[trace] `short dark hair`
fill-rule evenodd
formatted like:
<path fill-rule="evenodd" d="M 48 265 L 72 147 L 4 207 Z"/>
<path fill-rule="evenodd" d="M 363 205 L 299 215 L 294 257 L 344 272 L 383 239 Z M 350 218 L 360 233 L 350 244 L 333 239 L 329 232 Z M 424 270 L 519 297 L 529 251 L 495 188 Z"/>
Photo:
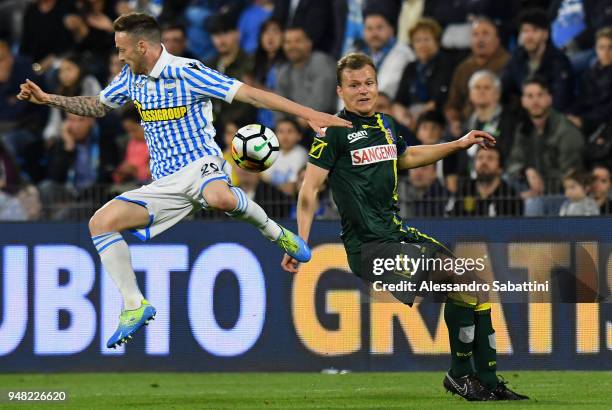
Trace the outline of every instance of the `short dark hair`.
<path fill-rule="evenodd" d="M 363 19 L 364 23 L 365 21 L 368 17 L 377 16 L 383 18 L 388 25 L 395 29 L 395 26 L 393 21 L 391 17 L 386 13 L 376 8 L 370 8 L 363 11 Z"/>
<path fill-rule="evenodd" d="M 180 24 L 164 24 L 161 28 L 161 32 L 177 30 L 182 32 L 185 37 L 186 35 L 186 29 L 184 25 Z"/>
<path fill-rule="evenodd" d="M 548 83 L 545 79 L 541 77 L 536 75 L 537 76 L 532 76 L 526 79 L 523 83 L 521 88 L 522 92 L 528 85 L 534 85 L 532 84 L 538 85 L 543 89 L 550 93 L 550 87 Z"/>
<path fill-rule="evenodd" d="M 426 31 L 430 32 L 433 36 L 436 42 L 439 44 L 441 40 L 442 31 L 441 27 L 437 21 L 428 17 L 424 17 L 417 20 L 414 26 L 410 29 L 408 34 L 411 42 L 413 41 L 413 36 L 419 31 Z"/>
<path fill-rule="evenodd" d="M 596 32 L 596 40 L 598 40 L 601 38 L 607 38 L 611 40 L 612 40 L 612 26 L 608 26 L 600 29 Z"/>
<path fill-rule="evenodd" d="M 471 24 L 474 25 L 478 24 L 483 23 L 487 24 L 494 28 L 495 32 L 498 37 L 500 37 L 500 22 L 489 17 L 485 15 L 476 15 L 471 18 Z"/>
<path fill-rule="evenodd" d="M 77 52 L 73 51 L 68 51 L 60 57 L 60 60 L 66 60 L 71 62 L 79 67 L 80 71 L 84 71 L 85 69 L 84 68 L 83 59 L 82 55 Z"/>
<path fill-rule="evenodd" d="M 429 110 L 424 112 L 418 117 L 416 126 L 416 130 L 418 130 L 420 126 L 424 123 L 428 122 L 433 123 L 437 125 L 443 129 L 446 127 L 446 122 L 443 114 L 436 110 Z"/>
<path fill-rule="evenodd" d="M 138 39 L 144 39 L 153 43 L 161 43 L 161 31 L 158 23 L 152 16 L 142 13 L 129 13 L 119 16 L 113 23 L 113 28 L 115 32 L 124 32 Z"/>
<path fill-rule="evenodd" d="M 207 18 L 205 26 L 211 35 L 220 34 L 238 30 L 237 26 L 238 22 L 235 13 L 229 11 L 225 11 L 211 16 Z"/>
<path fill-rule="evenodd" d="M 298 122 L 295 117 L 289 116 L 287 117 L 283 117 L 279 119 L 276 123 L 275 128 L 277 128 L 280 123 L 289 123 L 295 128 L 297 132 L 301 135 L 303 134 L 303 130 L 299 123 Z"/>
<path fill-rule="evenodd" d="M 312 41 L 312 39 L 308 31 L 302 26 L 296 25 L 291 25 L 293 26 L 289 26 L 284 29 L 284 32 L 291 31 L 299 31 L 303 32 L 307 39 L 311 41 Z"/>
<path fill-rule="evenodd" d="M 597 169 L 603 169 L 607 171 L 609 176 L 612 176 L 612 172 L 611 170 L 605 163 L 601 162 L 597 162 L 590 168 L 590 172 L 592 173 Z"/>
<path fill-rule="evenodd" d="M 519 16 L 519 29 L 524 24 L 529 24 L 544 30 L 550 30 L 550 23 L 549 19 L 548 14 L 545 9 L 537 8 L 530 8 L 523 11 Z"/>
<path fill-rule="evenodd" d="M 354 52 L 346 55 L 339 60 L 337 64 L 337 85 L 342 86 L 342 72 L 346 69 L 357 70 L 367 66 L 371 66 L 376 74 L 376 68 L 371 58 L 363 53 Z"/>
<path fill-rule="evenodd" d="M 489 151 L 496 152 L 498 157 L 498 164 L 501 169 L 505 168 L 504 167 L 504 159 L 502 155 L 501 151 L 497 146 L 491 145 L 487 145 L 486 148 L 479 145 L 475 157 L 474 155 L 474 160 L 480 151 Z"/>
<path fill-rule="evenodd" d="M 586 173 L 581 170 L 575 169 L 571 169 L 563 176 L 562 181 L 564 182 L 567 180 L 571 180 L 575 181 L 580 185 L 585 188 L 587 188 L 591 185 L 593 178 L 591 174 Z"/>

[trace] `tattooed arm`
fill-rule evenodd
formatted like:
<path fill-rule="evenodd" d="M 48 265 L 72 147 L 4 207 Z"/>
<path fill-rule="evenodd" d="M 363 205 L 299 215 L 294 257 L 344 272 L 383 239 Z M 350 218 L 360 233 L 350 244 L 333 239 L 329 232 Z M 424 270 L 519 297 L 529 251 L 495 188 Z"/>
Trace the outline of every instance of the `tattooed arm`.
<path fill-rule="evenodd" d="M 71 113 L 83 116 L 94 117 L 104 117 L 106 114 L 113 109 L 101 102 L 98 96 L 82 96 L 68 97 L 50 94 L 47 105 L 57 107 Z"/>
<path fill-rule="evenodd" d="M 36 104 L 42 104 L 57 107 L 71 113 L 83 116 L 94 117 L 104 117 L 112 108 L 102 103 L 98 96 L 81 96 L 69 97 L 45 93 L 40 87 L 30 80 L 26 80 L 26 83 L 20 85 L 21 90 L 17 97 L 18 99 L 32 102 Z"/>

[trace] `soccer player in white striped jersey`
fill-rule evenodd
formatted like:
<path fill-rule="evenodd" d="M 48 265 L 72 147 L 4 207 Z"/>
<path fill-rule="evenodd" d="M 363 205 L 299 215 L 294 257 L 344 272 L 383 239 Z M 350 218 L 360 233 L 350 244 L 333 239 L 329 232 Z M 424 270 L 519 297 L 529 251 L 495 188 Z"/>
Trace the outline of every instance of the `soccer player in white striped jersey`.
<path fill-rule="evenodd" d="M 117 18 L 113 24 L 119 59 L 126 65 L 118 76 L 97 96 L 66 97 L 46 93 L 29 79 L 22 85 L 18 99 L 57 107 L 77 115 L 99 117 L 131 100 L 139 111 L 151 159 L 150 164 L 153 182 L 141 188 L 123 193 L 106 204 L 94 214 L 89 223 L 90 232 L 104 268 L 114 280 L 123 297 L 123 308 L 117 330 L 108 341 L 107 347 L 113 348 L 129 341 L 136 331 L 153 319 L 156 311 L 140 292 L 132 266 L 128 247 L 120 232 L 128 229 L 143 241 L 152 238 L 175 224 L 198 208 L 215 208 L 255 226 L 264 236 L 278 245 L 296 260 L 306 261 L 310 259 L 310 250 L 300 238 L 270 219 L 261 207 L 248 198 L 240 188 L 231 185 L 230 169 L 214 139 L 211 98 L 218 98 L 230 103 L 235 99 L 255 106 L 281 111 L 304 118 L 317 133 L 324 133 L 323 128 L 333 126 L 351 127 L 349 121 L 305 107 L 275 94 L 251 87 L 205 66 L 200 61 L 174 56 L 168 53 L 161 43 L 160 29 L 154 18 L 145 14 L 131 13 Z"/>

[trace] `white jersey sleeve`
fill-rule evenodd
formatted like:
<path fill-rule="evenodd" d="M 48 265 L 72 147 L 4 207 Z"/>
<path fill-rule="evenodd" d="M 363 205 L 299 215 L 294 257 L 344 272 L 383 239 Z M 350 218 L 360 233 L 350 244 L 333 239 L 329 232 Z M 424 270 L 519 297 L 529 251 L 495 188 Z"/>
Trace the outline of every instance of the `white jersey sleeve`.
<path fill-rule="evenodd" d="M 231 103 L 236 93 L 243 83 L 237 80 L 220 73 L 206 66 L 199 62 L 192 62 L 181 68 L 181 75 L 187 86 L 189 92 L 201 98 L 216 98 Z"/>
<path fill-rule="evenodd" d="M 130 100 L 129 89 L 128 89 L 130 77 L 130 70 L 127 64 L 123 69 L 106 88 L 101 91 L 99 95 L 100 101 L 106 105 L 113 108 L 118 108 Z"/>

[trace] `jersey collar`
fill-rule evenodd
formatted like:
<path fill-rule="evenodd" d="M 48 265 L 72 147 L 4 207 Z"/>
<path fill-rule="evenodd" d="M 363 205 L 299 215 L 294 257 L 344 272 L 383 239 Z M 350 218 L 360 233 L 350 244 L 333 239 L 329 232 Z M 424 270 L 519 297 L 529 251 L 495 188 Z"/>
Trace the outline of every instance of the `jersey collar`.
<path fill-rule="evenodd" d="M 163 70 L 170 62 L 173 56 L 169 53 L 167 51 L 162 43 L 162 52 L 156 63 L 153 68 L 149 74 L 149 77 L 158 78 Z"/>
<path fill-rule="evenodd" d="M 347 119 L 351 119 L 351 118 L 355 119 L 359 119 L 363 121 L 374 120 L 376 119 L 376 115 L 379 112 L 375 112 L 372 116 L 363 116 L 356 113 L 348 110 L 345 107 L 342 112 Z"/>

